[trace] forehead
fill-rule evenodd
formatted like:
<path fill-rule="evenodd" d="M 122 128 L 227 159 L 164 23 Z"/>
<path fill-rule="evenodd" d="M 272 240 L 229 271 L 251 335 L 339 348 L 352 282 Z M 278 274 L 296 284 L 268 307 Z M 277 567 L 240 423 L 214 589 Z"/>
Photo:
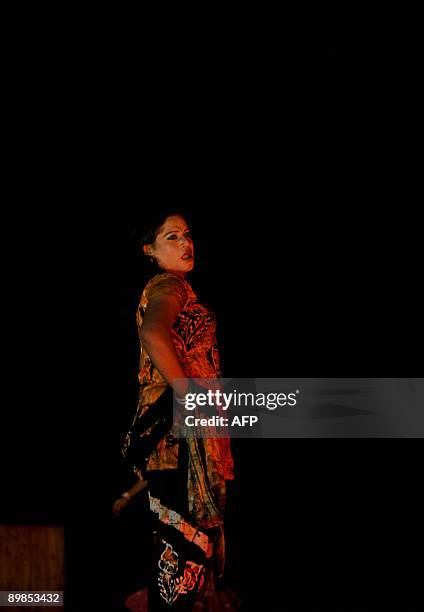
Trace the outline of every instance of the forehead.
<path fill-rule="evenodd" d="M 182 231 L 188 227 L 187 223 L 183 217 L 179 215 L 172 215 L 167 218 L 162 226 L 161 225 L 160 234 L 165 233 L 169 231 L 180 230 Z"/>

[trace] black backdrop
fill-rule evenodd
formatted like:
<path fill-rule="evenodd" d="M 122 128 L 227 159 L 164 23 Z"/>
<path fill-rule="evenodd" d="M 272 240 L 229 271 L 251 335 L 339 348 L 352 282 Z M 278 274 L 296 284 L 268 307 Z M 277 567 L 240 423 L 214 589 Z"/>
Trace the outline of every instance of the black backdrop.
<path fill-rule="evenodd" d="M 134 315 L 142 283 L 130 233 L 143 208 L 171 200 L 191 208 L 198 245 L 198 266 L 192 280 L 196 290 L 216 311 L 225 376 L 417 376 L 413 350 L 417 337 L 417 249 L 413 191 L 408 175 L 414 162 L 399 154 L 398 134 L 386 107 L 394 79 L 406 78 L 394 46 L 385 53 L 377 46 L 348 42 L 341 37 L 291 48 L 290 63 L 264 66 L 247 61 L 230 72 L 219 91 L 200 78 L 196 96 L 179 105 L 173 81 L 166 95 L 155 95 L 156 88 L 149 89 L 147 109 L 130 75 L 134 65 L 110 62 L 102 75 L 92 76 L 101 92 L 84 106 L 84 140 L 71 152 L 69 164 L 53 163 L 48 172 L 53 200 L 60 199 L 60 212 L 33 213 L 48 238 L 37 241 L 42 266 L 26 260 L 26 278 L 33 278 L 25 300 L 25 339 L 18 347 L 27 363 L 29 387 L 23 392 L 22 378 L 15 388 L 16 405 L 7 431 L 2 522 L 55 523 L 66 524 L 68 609 L 84 610 L 96 599 L 99 608 L 117 610 L 122 593 L 136 587 L 147 568 L 148 522 L 144 497 L 118 522 L 111 518 L 111 502 L 129 484 L 119 459 L 119 441 L 136 404 L 138 351 Z M 412 555 L 420 548 L 419 522 L 423 509 L 418 492 L 419 464 L 418 440 L 246 440 L 234 445 L 237 475 L 229 500 L 229 579 L 243 597 L 247 609 L 318 609 L 389 606 L 400 609 L 418 601 L 419 566 Z M 33 187 L 46 178 L 35 163 Z M 168 60 L 168 72 L 190 79 Z M 150 128 L 148 144 L 143 140 L 143 129 Z M 49 274 L 42 285 L 40 270 Z M 216 72 L 212 82 L 223 82 Z"/>

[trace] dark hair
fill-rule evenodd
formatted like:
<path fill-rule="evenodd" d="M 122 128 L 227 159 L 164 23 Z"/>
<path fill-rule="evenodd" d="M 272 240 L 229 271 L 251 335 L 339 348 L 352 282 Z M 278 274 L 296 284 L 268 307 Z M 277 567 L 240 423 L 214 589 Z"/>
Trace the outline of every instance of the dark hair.
<path fill-rule="evenodd" d="M 154 209 L 146 214 L 143 214 L 134 231 L 134 235 L 137 252 L 138 255 L 143 256 L 143 260 L 149 262 L 148 258 L 143 254 L 143 246 L 154 242 L 160 229 L 168 217 L 178 215 L 184 218 L 190 226 L 190 216 L 186 210 L 182 207 L 169 205 L 165 206 L 164 205 L 160 206 L 154 205 Z M 152 267 L 156 269 L 156 264 Z"/>

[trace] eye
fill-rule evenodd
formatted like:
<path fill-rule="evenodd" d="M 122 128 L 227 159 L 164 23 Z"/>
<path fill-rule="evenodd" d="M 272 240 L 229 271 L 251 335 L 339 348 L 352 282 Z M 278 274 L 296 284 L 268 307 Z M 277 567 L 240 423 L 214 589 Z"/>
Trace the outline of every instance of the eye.
<path fill-rule="evenodd" d="M 168 235 L 167 240 L 173 240 L 177 239 L 177 235 L 175 234 L 173 234 L 169 236 Z"/>

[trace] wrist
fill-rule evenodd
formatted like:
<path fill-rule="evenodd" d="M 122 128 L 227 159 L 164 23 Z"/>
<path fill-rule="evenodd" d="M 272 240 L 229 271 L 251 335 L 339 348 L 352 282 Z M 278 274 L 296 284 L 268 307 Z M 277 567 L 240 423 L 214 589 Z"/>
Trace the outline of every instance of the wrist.
<path fill-rule="evenodd" d="M 185 395 L 190 392 L 190 385 L 191 381 L 190 377 L 185 379 L 180 379 L 175 383 L 174 388 L 174 392 L 176 400 L 179 401 L 185 400 Z"/>

